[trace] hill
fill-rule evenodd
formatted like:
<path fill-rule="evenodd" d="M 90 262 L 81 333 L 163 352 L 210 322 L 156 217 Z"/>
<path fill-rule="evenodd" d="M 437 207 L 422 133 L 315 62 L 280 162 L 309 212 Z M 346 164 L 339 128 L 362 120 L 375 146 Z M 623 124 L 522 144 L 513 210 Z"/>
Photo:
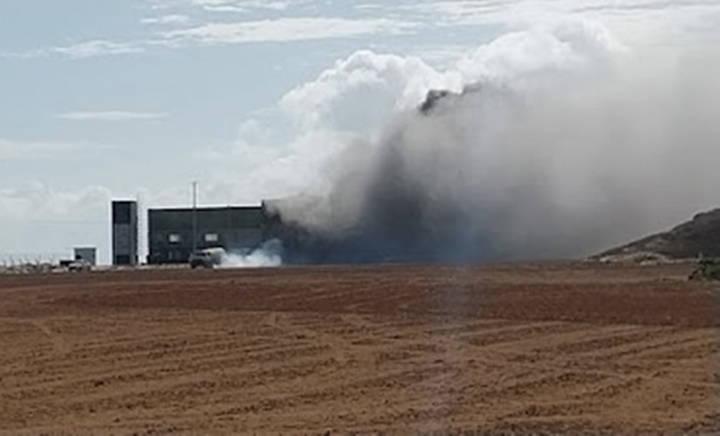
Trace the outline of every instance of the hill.
<path fill-rule="evenodd" d="M 693 219 L 678 226 L 669 231 L 649 236 L 631 243 L 605 252 L 593 257 L 592 259 L 608 261 L 619 260 L 675 260 L 696 258 L 700 256 L 709 257 L 720 257 L 720 208 L 708 212 L 697 214 Z"/>

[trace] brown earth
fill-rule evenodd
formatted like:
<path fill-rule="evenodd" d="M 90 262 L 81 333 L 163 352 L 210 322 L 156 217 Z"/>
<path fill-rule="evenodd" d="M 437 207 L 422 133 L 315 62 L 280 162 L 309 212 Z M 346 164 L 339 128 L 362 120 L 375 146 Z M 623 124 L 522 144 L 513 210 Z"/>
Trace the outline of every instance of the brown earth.
<path fill-rule="evenodd" d="M 475 267 L 344 267 L 219 271 L 145 271 L 0 277 L 0 433 L 24 434 L 309 433 L 340 432 L 385 433 L 451 432 L 455 434 L 492 433 L 712 433 L 719 430 L 718 315 L 720 290 L 712 284 L 687 282 L 692 265 L 639 266 L 579 264 L 571 265 L 514 265 Z"/>

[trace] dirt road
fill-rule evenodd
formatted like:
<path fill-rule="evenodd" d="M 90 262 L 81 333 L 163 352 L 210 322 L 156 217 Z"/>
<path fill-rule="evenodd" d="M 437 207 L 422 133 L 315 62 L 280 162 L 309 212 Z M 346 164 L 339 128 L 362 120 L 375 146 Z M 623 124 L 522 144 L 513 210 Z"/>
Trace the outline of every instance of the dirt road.
<path fill-rule="evenodd" d="M 578 265 L 517 265 L 477 267 L 351 267 L 218 271 L 146 271 L 34 276 L 0 276 L 0 432 L 137 434 L 192 433 L 298 433 L 336 431 L 407 433 L 443 431 L 582 433 L 586 432 L 631 433 L 645 431 L 669 433 L 710 433 L 718 430 L 720 290 L 712 285 L 686 282 L 689 266 L 637 267 Z"/>

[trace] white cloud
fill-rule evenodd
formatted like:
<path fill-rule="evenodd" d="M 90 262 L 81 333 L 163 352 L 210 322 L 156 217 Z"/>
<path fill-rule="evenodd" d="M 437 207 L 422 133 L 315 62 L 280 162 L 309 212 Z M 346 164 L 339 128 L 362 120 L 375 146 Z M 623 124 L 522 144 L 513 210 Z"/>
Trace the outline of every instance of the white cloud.
<path fill-rule="evenodd" d="M 107 188 L 100 186 L 91 186 L 74 189 L 57 190 L 38 182 L 30 182 L 14 187 L 0 187 L 0 238 L 3 242 L 0 252 L 0 262 L 12 260 L 16 262 L 68 258 L 72 256 L 72 247 L 85 245 L 98 247 L 98 252 L 101 262 L 107 262 L 109 250 L 109 205 L 112 195 Z"/>
<path fill-rule="evenodd" d="M 56 47 L 50 51 L 75 59 L 81 59 L 93 57 L 115 55 L 141 53 L 146 50 L 141 45 L 130 43 L 123 43 L 104 40 L 91 40 L 64 47 Z"/>
<path fill-rule="evenodd" d="M 0 52 L 0 58 L 11 59 L 30 59 L 44 57 L 49 56 L 47 50 L 37 49 L 21 52 L 16 52 L 8 51 Z"/>
<path fill-rule="evenodd" d="M 146 50 L 145 45 L 149 42 L 116 42 L 104 40 L 89 40 L 66 46 L 30 50 L 22 52 L 0 52 L 0 57 L 14 59 L 26 59 L 43 58 L 55 55 L 59 55 L 71 59 L 77 60 L 96 57 L 144 53 Z"/>
<path fill-rule="evenodd" d="M 370 133 L 379 128 L 397 109 L 404 109 L 420 103 L 429 89 L 439 88 L 459 90 L 461 84 L 457 75 L 440 73 L 418 58 L 378 54 L 371 51 L 359 51 L 344 60 L 337 62 L 334 67 L 325 71 L 315 80 L 299 87 L 286 94 L 279 105 L 296 120 L 303 129 L 310 130 L 321 128 L 347 132 Z"/>
<path fill-rule="evenodd" d="M 74 151 L 85 147 L 81 144 L 75 143 L 52 141 L 18 141 L 0 138 L 0 161 L 17 160 L 40 159 L 49 158 L 64 153 Z"/>
<path fill-rule="evenodd" d="M 437 70 L 419 57 L 378 54 L 371 51 L 359 51 L 324 72 L 315 80 L 292 90 L 282 98 L 279 106 L 294 118 L 306 131 L 321 128 L 366 134 L 380 128 L 393 113 L 420 105 L 430 89 L 443 89 L 458 92 L 466 85 L 486 80 L 509 80 L 554 68 L 582 67 L 624 50 L 622 46 L 597 23 L 582 21 L 562 24 L 551 28 L 545 27 L 507 34 L 485 45 L 469 50 L 445 71 Z"/>
<path fill-rule="evenodd" d="M 256 9 L 262 9 L 280 11 L 287 10 L 292 4 L 291 2 L 279 1 L 214 1 L 200 0 L 193 3 L 201 6 L 205 11 L 212 12 L 231 12 L 246 13 Z"/>
<path fill-rule="evenodd" d="M 525 28 L 542 23 L 553 23 L 571 18 L 591 19 L 601 22 L 623 41 L 632 44 L 673 44 L 685 38 L 701 27 L 710 28 L 715 27 L 715 36 L 720 25 L 720 4 L 715 0 L 628 0 L 621 2 L 610 0 L 527 0 L 507 1 L 485 0 L 436 0 L 402 5 L 401 8 L 410 14 L 417 14 L 447 26 L 470 25 L 500 25 L 512 28 Z"/>
<path fill-rule="evenodd" d="M 92 121 L 113 122 L 136 121 L 146 121 L 167 118 L 168 115 L 163 113 L 135 112 L 127 111 L 89 111 L 85 112 L 68 112 L 57 115 L 58 118 L 73 121 Z"/>
<path fill-rule="evenodd" d="M 406 55 L 420 58 L 425 62 L 437 69 L 444 70 L 451 68 L 456 64 L 458 60 L 476 48 L 476 44 L 471 44 L 448 44 L 426 45 L 410 45 L 401 48 L 400 52 L 405 53 Z"/>
<path fill-rule="evenodd" d="M 189 0 L 193 5 L 204 6 L 224 6 L 231 5 L 241 7 L 263 7 L 271 9 L 278 9 L 283 10 L 288 8 L 293 2 L 289 1 L 254 0 Z M 295 0 L 297 2 L 303 2 Z"/>
<path fill-rule="evenodd" d="M 176 14 L 167 15 L 156 17 L 151 17 L 142 19 L 141 22 L 144 24 L 156 24 L 160 25 L 183 24 L 189 22 L 190 18 L 186 15 Z"/>
<path fill-rule="evenodd" d="M 373 34 L 398 34 L 406 32 L 415 27 L 413 23 L 383 19 L 364 19 L 324 18 L 280 18 L 282 19 L 226 23 L 212 23 L 192 28 L 169 31 L 162 34 L 166 39 L 173 41 L 182 41 L 197 42 L 209 44 L 295 41 L 354 37 Z"/>
<path fill-rule="evenodd" d="M 286 10 L 292 7 L 312 2 L 312 0 L 296 0 L 292 1 L 282 0 L 151 0 L 153 8 L 162 10 L 163 9 L 186 7 L 197 7 L 209 12 L 248 12 L 254 9 L 261 9 L 281 11 Z"/>
<path fill-rule="evenodd" d="M 20 53 L 0 53 L 1 58 L 32 58 L 58 54 L 74 59 L 145 52 L 150 47 L 181 47 L 190 43 L 218 44 L 229 43 L 275 42 L 356 37 L 370 35 L 389 35 L 444 28 L 499 26 L 514 30 L 523 29 L 540 24 L 550 25 L 567 20 L 588 19 L 600 22 L 622 41 L 631 45 L 690 45 L 702 40 L 708 45 L 720 42 L 720 3 L 716 0 L 629 0 L 621 2 L 613 0 L 399 0 L 391 4 L 369 3 L 353 5 L 360 17 L 331 17 L 332 3 L 313 0 L 148 0 L 152 9 L 169 13 L 143 19 L 142 23 L 169 26 L 169 30 L 141 41 L 111 41 L 102 39 L 85 41 L 73 45 Z M 217 19 L 227 12 L 254 13 L 255 20 L 230 22 Z M 189 28 L 175 27 L 191 22 L 189 15 L 201 17 L 214 17 Z M 437 64 L 447 65 L 447 56 L 437 51 L 427 55 L 441 60 Z M 260 20 L 256 17 L 269 15 L 276 18 Z M 218 13 L 211 16 L 203 12 Z"/>
<path fill-rule="evenodd" d="M 87 207 L 91 208 L 96 212 L 104 211 L 108 206 L 108 201 L 111 197 L 109 190 L 103 187 L 95 186 L 88 187 L 73 191 L 59 192 L 39 182 L 32 182 L 13 188 L 0 188 L 0 218 L 20 219 L 25 218 L 36 219 L 51 217 L 55 219 L 75 219 L 87 217 L 86 213 Z"/>

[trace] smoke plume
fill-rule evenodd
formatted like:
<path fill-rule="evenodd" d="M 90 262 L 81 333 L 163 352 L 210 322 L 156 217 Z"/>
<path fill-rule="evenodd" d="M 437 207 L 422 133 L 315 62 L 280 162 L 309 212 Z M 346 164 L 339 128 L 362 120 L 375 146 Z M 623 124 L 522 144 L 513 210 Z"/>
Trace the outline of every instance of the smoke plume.
<path fill-rule="evenodd" d="M 510 35 L 478 50 L 455 70 L 443 73 L 449 86 L 438 90 L 424 89 L 425 101 L 396 111 L 376 139 L 354 139 L 329 161 L 329 183 L 314 201 L 279 204 L 281 219 L 302 229 L 314 242 L 308 256 L 330 261 L 382 261 L 405 260 L 442 261 L 563 258 L 587 255 L 629 238 L 641 236 L 720 202 L 720 122 L 720 58 L 716 50 L 634 50 L 625 48 L 598 27 L 582 25 Z"/>
<path fill-rule="evenodd" d="M 256 249 L 244 252 L 232 252 L 224 254 L 221 261 L 220 268 L 226 269 L 241 268 L 259 268 L 278 267 L 282 265 L 282 257 L 283 247 L 281 242 L 277 240 L 271 240 L 266 242 L 260 247 Z"/>

